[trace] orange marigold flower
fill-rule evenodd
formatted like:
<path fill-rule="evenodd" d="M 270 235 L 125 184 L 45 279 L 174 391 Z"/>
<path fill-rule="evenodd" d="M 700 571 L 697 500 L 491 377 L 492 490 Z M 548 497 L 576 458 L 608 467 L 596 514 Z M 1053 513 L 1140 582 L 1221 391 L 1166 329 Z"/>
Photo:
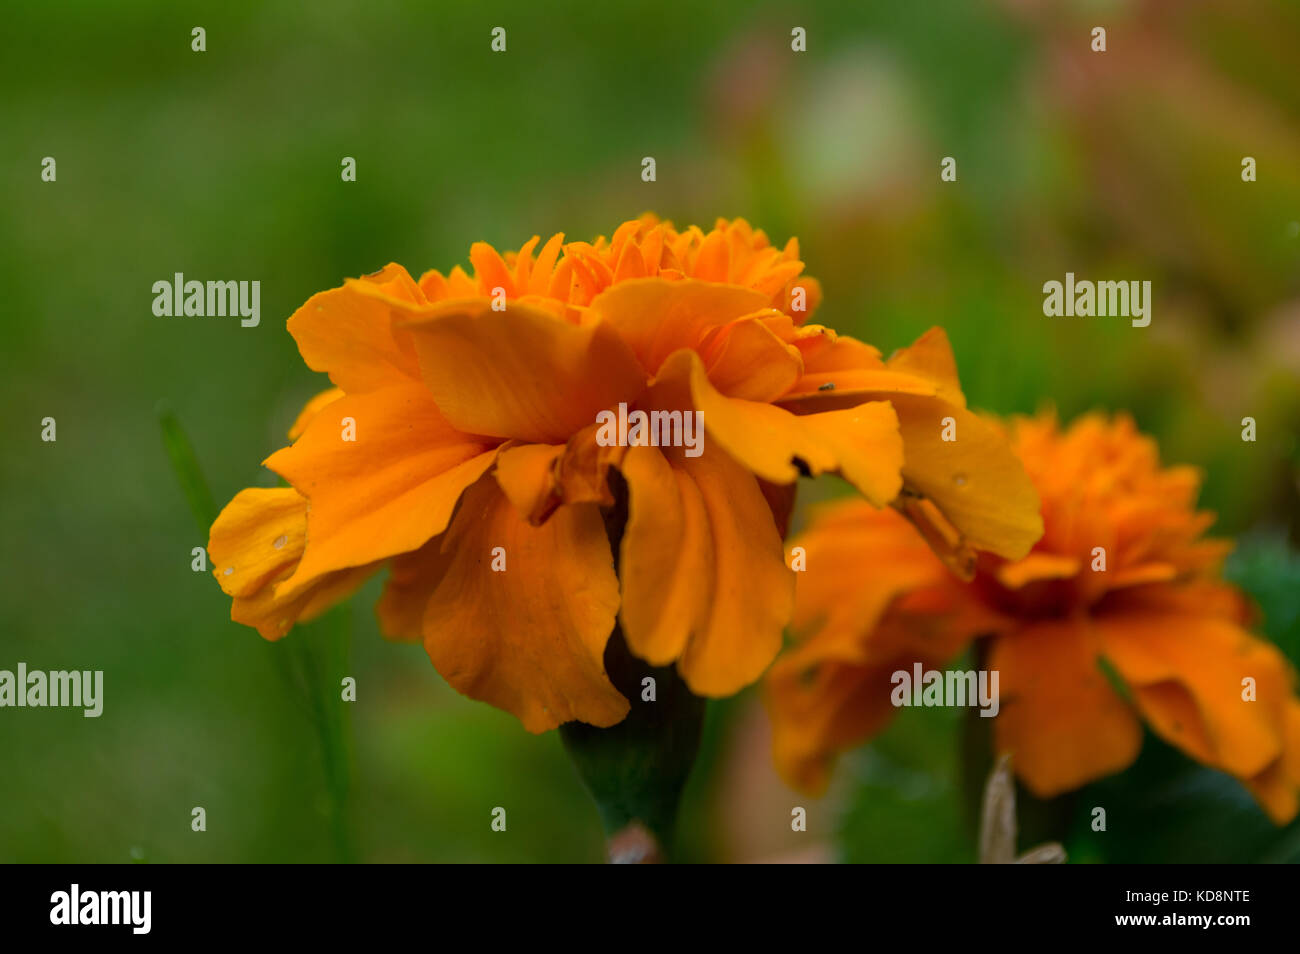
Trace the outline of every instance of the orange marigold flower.
<path fill-rule="evenodd" d="M 831 505 L 797 543 L 807 550 L 807 571 L 800 576 L 793 626 L 800 641 L 771 668 L 767 686 L 777 765 L 789 782 L 812 792 L 825 788 L 834 754 L 877 733 L 893 715 L 892 674 L 915 666 L 939 669 L 977 637 L 982 667 L 999 672 L 1000 711 L 992 721 L 998 753 L 1011 753 L 1016 772 L 1034 794 L 1048 798 L 1126 768 L 1138 755 L 1142 734 L 1139 716 L 1157 734 L 1199 761 L 1238 777 L 1279 824 L 1295 816 L 1300 794 L 1300 709 L 1289 664 L 1275 647 L 1249 634 L 1246 600 L 1217 574 L 1230 543 L 1201 538 L 1214 516 L 1194 509 L 1200 477 L 1191 467 L 1161 468 L 1155 442 L 1139 434 L 1127 416 L 1086 415 L 1063 432 L 1051 414 L 1014 421 L 1014 444 L 1042 498 L 1045 534 L 1028 555 L 1014 560 L 983 554 L 973 581 L 954 580 L 913 529 L 895 513 L 850 503 Z"/>
<path fill-rule="evenodd" d="M 785 564 L 781 540 L 799 473 L 839 472 L 877 507 L 902 500 L 955 564 L 973 566 L 977 550 L 1021 557 L 1041 532 L 1036 495 L 1001 433 L 965 408 L 947 339 L 937 329 L 886 362 L 875 349 L 805 321 L 821 297 L 792 240 L 780 250 L 742 220 L 680 231 L 647 215 L 592 243 L 534 239 L 504 256 L 483 242 L 470 248 L 472 271 L 428 272 L 417 281 L 397 264 L 312 297 L 287 322 L 305 361 L 335 385 L 309 403 L 290 431 L 294 442 L 264 462 L 292 486 L 238 493 L 212 527 L 210 549 L 217 579 L 233 600 L 232 617 L 273 640 L 342 597 L 385 563 L 392 573 L 377 609 L 385 636 L 422 640 L 436 668 L 458 691 L 511 711 L 533 732 L 573 719 L 604 727 L 623 719 L 629 704 L 605 675 L 603 653 L 617 621 L 632 652 L 655 666 L 674 663 L 691 690 L 706 697 L 730 694 L 757 679 L 777 654 L 793 605 L 794 575 Z M 647 412 L 701 412 L 704 446 L 608 445 L 598 417 L 621 406 Z M 949 417 L 963 430 L 958 444 L 939 439 Z"/>

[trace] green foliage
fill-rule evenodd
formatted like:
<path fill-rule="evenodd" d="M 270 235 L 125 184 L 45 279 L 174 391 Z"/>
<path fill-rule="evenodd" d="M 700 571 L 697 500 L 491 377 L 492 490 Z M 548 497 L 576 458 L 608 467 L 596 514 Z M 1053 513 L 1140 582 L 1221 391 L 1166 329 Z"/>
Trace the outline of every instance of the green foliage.
<path fill-rule="evenodd" d="M 1227 563 L 1225 575 L 1251 595 L 1260 611 L 1262 632 L 1282 649 L 1295 666 L 1300 666 L 1300 554 L 1290 548 L 1284 539 L 1277 533 L 1256 533 L 1243 538 Z"/>
<path fill-rule="evenodd" d="M 976 850 L 975 829 L 965 809 L 969 793 L 964 786 L 960 762 L 961 716 L 950 709 L 905 709 L 886 731 L 870 745 L 846 758 L 840 769 L 849 778 L 851 788 L 839 836 L 843 861 L 854 862 L 936 863 L 974 861 Z"/>

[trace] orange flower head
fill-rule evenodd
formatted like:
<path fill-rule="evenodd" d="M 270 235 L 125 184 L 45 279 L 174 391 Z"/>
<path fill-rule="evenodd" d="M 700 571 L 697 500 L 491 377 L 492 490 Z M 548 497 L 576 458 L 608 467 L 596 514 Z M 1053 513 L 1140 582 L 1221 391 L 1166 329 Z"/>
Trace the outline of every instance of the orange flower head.
<path fill-rule="evenodd" d="M 1029 554 L 1017 560 L 982 554 L 973 581 L 954 580 L 907 523 L 892 513 L 871 511 L 851 502 L 830 508 L 799 542 L 807 552 L 808 570 L 801 575 L 794 624 L 801 641 L 773 667 L 767 684 L 778 766 L 792 783 L 812 791 L 825 787 L 834 754 L 878 732 L 893 715 L 893 673 L 941 667 L 975 639 L 981 667 L 999 674 L 1000 704 L 993 725 L 998 752 L 1010 754 L 1022 782 L 1037 795 L 1048 798 L 1126 768 L 1139 754 L 1141 723 L 1194 758 L 1240 778 L 1277 822 L 1295 816 L 1300 788 L 1300 708 L 1288 663 L 1272 645 L 1249 635 L 1246 601 L 1217 575 L 1229 544 L 1201 537 L 1214 517 L 1194 509 L 1200 478 L 1193 468 L 1161 468 L 1155 443 L 1137 432 L 1131 418 L 1087 415 L 1063 431 L 1050 413 L 1013 422 L 1014 444 L 1041 497 L 1045 532 Z"/>
<path fill-rule="evenodd" d="M 210 548 L 217 580 L 233 599 L 232 617 L 274 640 L 344 597 L 380 568 L 391 568 L 377 614 L 387 637 L 422 641 L 438 671 L 460 692 L 513 712 L 533 732 L 573 719 L 604 727 L 622 720 L 630 705 L 605 674 L 604 650 L 617 622 L 632 653 L 653 665 L 674 665 L 693 693 L 727 696 L 757 679 L 775 657 L 793 606 L 794 574 L 786 565 L 781 542 L 798 475 L 838 472 L 876 506 L 903 505 L 926 525 L 951 562 L 973 565 L 979 551 L 1021 557 L 1041 532 L 1036 495 L 1000 431 L 966 409 L 947 340 L 937 329 L 886 362 L 875 349 L 806 321 L 821 298 L 792 240 L 780 250 L 742 220 L 682 231 L 646 215 L 591 243 L 533 239 L 505 255 L 482 242 L 470 248 L 472 271 L 426 272 L 417 282 L 397 264 L 312 297 L 287 322 L 306 363 L 335 385 L 309 402 L 289 433 L 292 442 L 264 462 L 291 486 L 239 492 L 212 526 Z M 939 440 L 950 419 L 965 437 L 958 445 Z"/>

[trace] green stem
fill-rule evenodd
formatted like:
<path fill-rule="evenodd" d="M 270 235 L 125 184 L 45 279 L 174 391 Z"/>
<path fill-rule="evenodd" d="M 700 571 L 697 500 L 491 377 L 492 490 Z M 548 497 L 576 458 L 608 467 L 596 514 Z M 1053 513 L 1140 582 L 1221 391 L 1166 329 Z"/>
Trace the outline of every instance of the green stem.
<path fill-rule="evenodd" d="M 340 673 L 345 672 L 350 633 L 348 609 L 345 605 L 332 611 L 293 640 L 282 641 L 271 648 L 282 675 L 296 694 L 301 708 L 316 732 L 325 784 L 328 820 L 337 861 L 353 863 L 357 856 L 349 823 L 350 783 L 350 765 L 346 705 L 341 698 L 341 678 L 334 679 Z"/>
<path fill-rule="evenodd" d="M 981 829 L 982 810 L 985 788 L 994 759 L 990 724 L 993 720 L 981 717 L 976 707 L 969 707 L 962 715 L 960 721 L 960 741 L 958 774 L 962 817 L 969 832 L 977 839 Z M 978 640 L 972 645 L 971 662 L 977 671 L 987 669 L 988 651 L 985 640 Z"/>

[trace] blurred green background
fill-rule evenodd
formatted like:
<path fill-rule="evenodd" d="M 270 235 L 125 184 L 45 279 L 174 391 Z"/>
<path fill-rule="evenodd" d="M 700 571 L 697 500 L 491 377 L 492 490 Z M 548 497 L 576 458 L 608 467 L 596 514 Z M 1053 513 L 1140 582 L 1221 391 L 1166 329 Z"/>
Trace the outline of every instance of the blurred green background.
<path fill-rule="evenodd" d="M 1300 659 L 1300 507 L 1297 503 L 1300 409 L 1300 8 L 1294 2 L 1056 2 L 578 3 L 88 2 L 9 4 L 0 49 L 0 324 L 4 453 L 0 460 L 0 668 L 104 669 L 104 716 L 65 709 L 0 709 L 0 861 L 598 861 L 603 853 L 597 816 L 555 736 L 529 737 L 510 716 L 460 697 L 437 676 L 420 647 L 384 643 L 371 616 L 378 580 L 343 608 L 275 646 L 228 620 L 229 603 L 208 574 L 191 572 L 191 547 L 204 545 L 159 437 L 158 404 L 165 401 L 187 432 L 219 506 L 245 485 L 273 482 L 257 463 L 278 446 L 299 407 L 325 383 L 303 365 L 282 322 L 309 295 L 396 260 L 415 273 L 465 262 L 475 239 L 514 249 L 534 234 L 591 238 L 648 209 L 683 225 L 742 215 L 780 242 L 795 234 L 826 295 L 819 320 L 892 351 L 935 323 L 949 329 L 970 402 L 993 411 L 1129 409 L 1171 460 L 1205 468 L 1204 505 L 1220 514 L 1217 532 L 1242 538 L 1231 572 L 1261 603 L 1264 630 Z M 752 693 L 711 707 L 703 753 L 685 799 L 678 854 L 686 860 L 822 859 L 918 861 L 974 858 L 968 808 L 980 780 L 962 775 L 960 715 L 918 710 L 845 762 L 833 794 L 815 803 L 786 791 L 772 778 L 762 714 Z M 1300 859 L 1300 826 L 1275 830 L 1236 784 L 1149 740 L 1132 770 L 1052 805 L 1023 802 L 1025 838 L 1061 837 L 1078 861 Z M 1153 280 L 1151 327 L 1110 319 L 1044 319 L 1041 285 L 1064 275 Z M 199 279 L 260 279 L 262 322 L 153 316 L 151 284 L 180 271 Z M 1110 805 L 1108 834 L 1089 833 L 1087 805 Z M 790 833 L 790 806 L 809 806 L 809 833 Z M 336 702 L 343 675 L 358 679 L 356 704 Z M 1108 28 L 1107 53 L 1088 49 L 1093 25 Z M 1241 417 L 1257 418 L 1258 442 L 1240 441 Z M 939 181 L 943 156 L 957 158 L 958 182 Z M 1241 157 L 1257 158 L 1258 182 L 1241 182 Z M 490 52 L 492 27 L 507 28 L 507 53 Z M 641 182 L 641 157 L 656 157 L 658 181 Z M 356 157 L 357 182 L 340 181 L 341 157 Z M 508 808 L 507 832 L 489 830 L 493 807 Z M 43 417 L 57 418 L 57 443 L 39 440 Z M 807 29 L 807 53 L 790 51 L 792 27 Z M 192 807 L 207 809 L 207 832 L 190 831 Z M 192 27 L 205 27 L 207 52 L 190 51 Z M 44 156 L 57 159 L 57 182 L 40 181 Z M 804 504 L 838 488 L 804 483 Z M 313 668 L 329 704 L 303 689 Z"/>

